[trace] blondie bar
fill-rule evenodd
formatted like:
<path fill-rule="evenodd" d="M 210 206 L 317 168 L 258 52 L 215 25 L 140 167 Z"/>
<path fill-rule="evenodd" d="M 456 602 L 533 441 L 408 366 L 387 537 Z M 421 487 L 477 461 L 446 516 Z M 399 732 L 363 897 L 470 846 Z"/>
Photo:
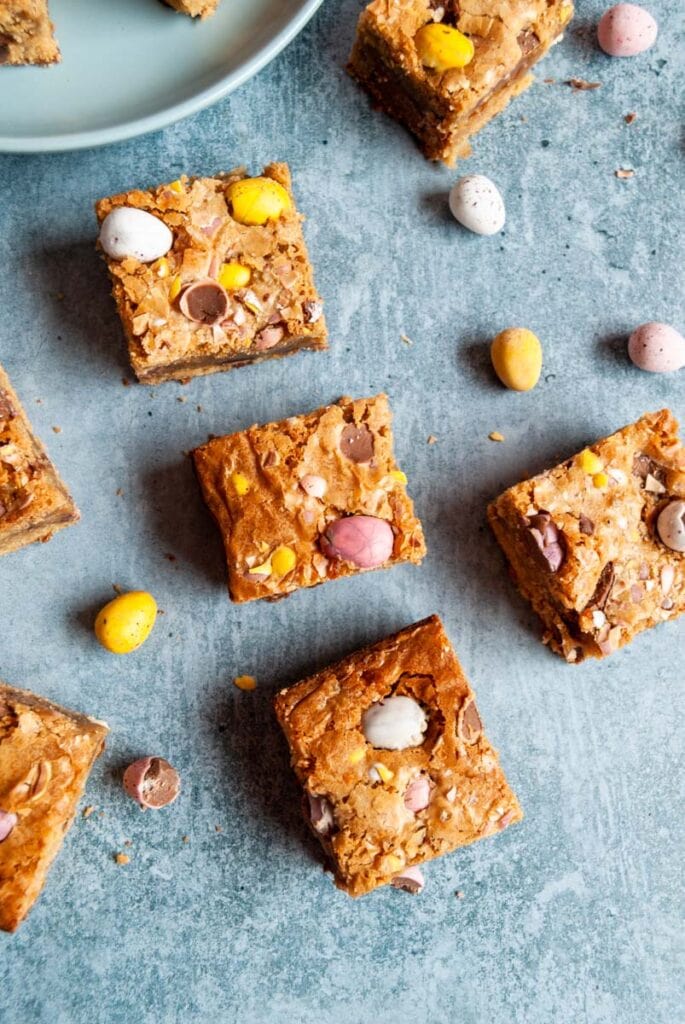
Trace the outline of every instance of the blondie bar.
<path fill-rule="evenodd" d="M 48 541 L 57 530 L 78 521 L 79 512 L 49 459 L 42 445 L 32 432 L 28 419 L 2 367 L 0 365 L 0 556 L 35 541 Z"/>
<path fill-rule="evenodd" d="M 276 713 L 289 744 L 293 768 L 304 789 L 304 816 L 332 862 L 338 887 L 355 897 L 388 883 L 415 890 L 422 886 L 419 864 L 506 828 L 522 818 L 521 808 L 500 767 L 497 755 L 485 736 L 472 691 L 438 616 L 429 617 L 279 693 L 275 700 Z"/>
<path fill-rule="evenodd" d="M 471 151 L 468 139 L 533 82 L 529 70 L 559 38 L 574 12 L 569 0 L 417 0 L 373 0 L 361 14 L 348 69 L 382 110 L 402 123 L 416 136 L 426 157 L 452 165 L 458 157 L 467 157 Z"/>
<path fill-rule="evenodd" d="M 423 533 L 406 490 L 406 477 L 394 462 L 390 407 L 385 394 L 367 399 L 341 399 L 338 404 L 280 422 L 250 428 L 230 436 L 215 438 L 193 452 L 195 468 L 207 504 L 218 525 L 225 546 L 230 596 L 234 602 L 280 596 L 333 579 L 400 562 L 420 562 L 425 552 Z"/>
<path fill-rule="evenodd" d="M 577 663 L 587 656 L 602 658 L 627 643 L 639 632 L 685 612 L 685 451 L 677 436 L 678 423 L 667 409 L 645 416 L 549 471 L 511 487 L 490 505 L 487 516 L 509 561 L 519 590 L 530 602 L 545 626 L 544 642 L 569 662 Z"/>
<path fill-rule="evenodd" d="M 1 0 L 0 5 L 0 65 L 47 64 L 58 62 L 60 58 L 60 52 L 53 34 L 53 25 L 49 17 L 47 0 Z"/>
<path fill-rule="evenodd" d="M 28 692 L 0 683 L 0 929 L 13 932 L 23 920 L 41 891 L 51 864 L 73 819 L 93 763 L 102 751 L 108 729 L 103 723 L 60 707 Z"/>
<path fill-rule="evenodd" d="M 295 209 L 287 164 L 275 163 L 265 168 L 261 177 L 249 178 L 243 168 L 214 178 L 185 178 L 146 191 L 136 190 L 98 201 L 95 208 L 101 227 L 99 241 L 113 282 L 113 293 L 126 335 L 132 367 L 140 380 L 151 384 L 170 379 L 182 380 L 308 349 L 326 348 L 326 330 L 321 301 L 316 291 L 301 227 L 302 218 Z"/>

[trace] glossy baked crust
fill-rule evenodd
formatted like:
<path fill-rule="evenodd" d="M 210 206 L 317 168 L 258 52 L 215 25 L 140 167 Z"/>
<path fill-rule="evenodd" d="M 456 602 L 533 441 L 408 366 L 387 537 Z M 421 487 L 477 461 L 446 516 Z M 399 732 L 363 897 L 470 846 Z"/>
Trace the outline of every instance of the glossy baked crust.
<path fill-rule="evenodd" d="M 574 13 L 571 0 L 443 0 L 374 0 L 361 13 L 348 71 L 361 83 L 381 110 L 400 121 L 415 135 L 426 157 L 453 165 L 456 159 L 471 154 L 469 138 L 505 107 L 512 98 L 533 83 L 529 70 L 559 38 Z M 433 21 L 455 26 L 474 43 L 475 55 L 467 66 L 441 72 L 423 67 L 413 39 L 420 28 Z"/>
<path fill-rule="evenodd" d="M 0 556 L 35 541 L 47 541 L 58 530 L 79 520 L 79 512 L 51 463 L 43 446 L 32 432 L 29 422 L 4 370 L 0 365 Z"/>
<path fill-rule="evenodd" d="M 0 65 L 47 64 L 58 62 L 60 58 L 60 52 L 53 34 L 53 25 L 49 17 L 47 0 L 4 0 L 0 5 Z"/>
<path fill-rule="evenodd" d="M 16 816 L 17 822 L 9 834 L 0 844 L 0 930 L 13 931 L 21 923 L 41 891 L 51 864 L 73 819 L 93 762 L 101 752 L 108 729 L 103 723 L 60 707 L 28 692 L 0 683 L 0 812 Z"/>
<path fill-rule="evenodd" d="M 509 561 L 519 590 L 531 603 L 547 628 L 543 640 L 569 662 L 577 663 L 587 656 L 602 658 L 628 643 L 639 632 L 685 612 L 685 555 L 668 548 L 660 540 L 654 526 L 659 512 L 669 499 L 685 499 L 685 451 L 678 437 L 678 423 L 668 409 L 649 414 L 590 447 L 603 463 L 607 486 L 597 486 L 577 455 L 552 469 L 510 488 L 491 504 L 488 514 L 492 528 Z M 560 550 L 552 549 L 552 566 L 563 556 L 560 566 L 553 571 L 530 531 L 542 525 L 549 536 L 558 531 Z"/>
<path fill-rule="evenodd" d="M 349 562 L 323 556 L 319 539 L 330 522 L 346 516 L 362 514 L 388 520 L 395 536 L 392 554 L 384 566 L 407 561 L 419 563 L 425 553 L 424 535 L 394 458 L 390 408 L 385 394 L 367 399 L 342 399 L 336 404 L 277 423 L 251 427 L 240 433 L 213 439 L 193 452 L 195 468 L 207 504 L 220 530 L 225 547 L 231 600 L 238 602 L 284 595 L 295 590 L 364 571 Z M 284 576 L 253 572 L 269 561 L 273 551 L 284 544 L 296 554 L 295 567 Z M 359 431 L 367 443 L 369 460 L 354 461 L 340 450 L 344 431 Z M 310 473 L 326 481 L 327 491 L 321 499 L 307 495 L 299 482 Z M 248 488 L 247 493 L 239 494 L 236 483 Z"/>
<path fill-rule="evenodd" d="M 357 897 L 390 882 L 404 870 L 496 832 L 522 819 L 522 811 L 499 765 L 497 754 L 484 735 L 472 692 L 438 616 L 429 617 L 279 693 L 275 700 L 276 713 L 290 747 L 292 766 L 306 793 L 325 800 L 332 811 L 332 827 L 323 831 L 312 825 L 332 863 L 338 887 Z M 428 728 L 421 746 L 403 750 L 375 750 L 365 739 L 361 726 L 362 715 L 371 705 L 391 695 L 406 695 L 418 700 L 428 715 Z M 415 813 L 406 807 L 404 797 L 408 786 L 421 774 L 431 782 L 428 807 Z M 394 774 L 385 783 L 372 770 L 379 762 Z"/>
<path fill-rule="evenodd" d="M 278 218 L 263 225 L 243 225 L 232 218 L 226 196 L 229 184 L 249 176 L 243 168 L 212 178 L 186 178 L 149 190 L 135 190 L 98 201 L 95 207 L 99 223 L 116 206 L 131 206 L 148 212 L 165 222 L 174 236 L 173 247 L 165 257 L 147 265 L 131 257 L 120 261 L 104 257 L 112 279 L 113 294 L 126 335 L 132 367 L 139 380 L 149 383 L 189 378 L 294 353 L 303 349 L 326 349 L 327 335 L 321 300 L 317 293 L 302 232 L 302 217 L 293 205 Z M 179 309 L 179 297 L 186 286 L 203 279 L 215 279 L 223 262 L 239 262 L 252 270 L 249 286 L 232 293 L 224 322 L 210 325 L 189 320 Z M 265 168 L 262 175 L 275 180 L 292 195 L 290 172 L 286 164 L 274 162 Z M 274 327 L 283 335 L 277 343 L 270 343 Z"/>

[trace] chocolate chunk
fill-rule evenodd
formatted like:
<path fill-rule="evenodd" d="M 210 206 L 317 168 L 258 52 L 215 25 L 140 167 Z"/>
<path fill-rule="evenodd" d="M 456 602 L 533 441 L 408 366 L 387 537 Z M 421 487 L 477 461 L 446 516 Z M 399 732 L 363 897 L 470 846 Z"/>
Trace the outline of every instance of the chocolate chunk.
<path fill-rule="evenodd" d="M 543 510 L 526 518 L 528 527 L 526 535 L 529 539 L 529 547 L 539 563 L 549 572 L 556 573 L 560 568 L 566 556 L 566 542 L 563 534 L 556 525 L 548 512 Z"/>
<path fill-rule="evenodd" d="M 343 428 L 340 438 L 339 445 L 342 452 L 347 458 L 359 465 L 370 461 L 374 453 L 374 435 L 365 424 L 358 426 L 349 423 Z"/>
<path fill-rule="evenodd" d="M 594 524 L 592 520 L 584 514 L 580 514 L 579 521 L 579 528 L 580 532 L 586 535 L 592 535 L 594 532 Z"/>
<path fill-rule="evenodd" d="M 0 389 L 0 425 L 4 422 L 12 420 L 17 415 L 8 395 L 4 390 Z"/>
<path fill-rule="evenodd" d="M 228 296 L 223 287 L 211 279 L 206 279 L 192 284 L 184 290 L 179 301 L 179 307 L 182 313 L 191 321 L 211 325 L 219 322 L 225 318 L 228 308 Z"/>
<path fill-rule="evenodd" d="M 604 610 L 612 590 L 615 580 L 615 570 L 613 562 L 608 562 L 603 568 L 596 585 L 595 590 L 587 606 L 589 608 L 595 608 L 600 610 Z"/>
<path fill-rule="evenodd" d="M 666 481 L 667 469 L 663 466 L 644 453 L 639 453 L 634 456 L 632 474 L 643 481 L 643 486 L 646 481 L 648 476 L 654 477 L 662 486 Z"/>
<path fill-rule="evenodd" d="M 478 740 L 482 733 L 482 723 L 474 700 L 470 698 L 461 711 L 458 724 L 458 734 L 463 741 L 468 744 L 473 744 Z"/>
<path fill-rule="evenodd" d="M 517 37 L 517 42 L 521 50 L 523 58 L 527 56 L 538 46 L 540 41 L 538 36 L 530 29 L 524 29 Z"/>

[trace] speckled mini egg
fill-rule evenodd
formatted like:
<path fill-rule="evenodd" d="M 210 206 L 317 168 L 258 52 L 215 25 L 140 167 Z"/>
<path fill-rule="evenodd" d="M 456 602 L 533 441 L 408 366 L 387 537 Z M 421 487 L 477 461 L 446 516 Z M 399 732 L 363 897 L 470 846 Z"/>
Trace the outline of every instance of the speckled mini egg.
<path fill-rule="evenodd" d="M 449 207 L 455 219 L 467 229 L 479 235 L 490 236 L 498 233 L 504 226 L 506 217 L 504 201 L 499 191 L 493 182 L 485 176 L 475 174 L 463 177 L 456 182 L 449 193 Z"/>
<path fill-rule="evenodd" d="M 648 322 L 636 328 L 630 336 L 628 344 L 628 353 L 632 362 L 641 369 L 649 372 L 660 373 L 673 372 L 685 366 L 685 338 L 670 325 L 658 322 Z"/>
<path fill-rule="evenodd" d="M 608 55 L 616 57 L 632 57 L 650 48 L 656 40 L 658 28 L 655 20 L 649 12 L 638 5 L 629 3 L 620 3 L 606 11 L 600 20 L 597 32 L 599 45 Z"/>

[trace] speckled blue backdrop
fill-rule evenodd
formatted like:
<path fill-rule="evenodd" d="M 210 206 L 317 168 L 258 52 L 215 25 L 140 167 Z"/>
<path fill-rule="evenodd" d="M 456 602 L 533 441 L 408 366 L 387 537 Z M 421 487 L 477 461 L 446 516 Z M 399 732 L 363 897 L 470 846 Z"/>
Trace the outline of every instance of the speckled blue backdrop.
<path fill-rule="evenodd" d="M 626 333 L 652 317 L 682 328 L 682 171 L 676 115 L 682 88 L 677 0 L 654 0 L 662 31 L 655 50 L 633 61 L 610 61 L 595 48 L 591 27 L 603 7 L 591 0 L 540 70 L 537 84 L 483 131 L 464 170 L 491 175 L 507 198 L 507 229 L 491 240 L 468 235 L 449 218 L 445 195 L 456 173 L 425 163 L 403 130 L 374 112 L 343 70 L 359 2 L 328 0 L 308 28 L 268 69 L 216 107 L 153 136 L 98 151 L 0 159 L 0 355 L 83 512 L 83 521 L 50 542 L 0 560 L 0 676 L 108 720 L 112 738 L 89 783 L 87 801 L 98 809 L 73 827 L 38 905 L 16 937 L 0 937 L 1 1024 L 398 1024 L 669 1024 L 682 1019 L 682 791 L 680 781 L 684 623 L 658 628 L 603 664 L 568 667 L 539 644 L 537 623 L 509 584 L 498 549 L 484 524 L 484 503 L 506 485 L 666 402 L 685 417 L 685 377 L 643 375 L 625 357 Z M 269 704 L 273 691 L 328 661 L 434 611 L 440 611 L 478 694 L 482 715 L 527 814 L 523 825 L 431 865 L 421 898 L 386 890 L 354 903 L 333 888 L 299 819 L 298 796 Z M 289 160 L 331 331 L 331 350 L 154 390 L 131 384 L 104 270 L 93 251 L 93 199 L 125 188 L 247 164 L 255 169 L 273 158 Z M 387 390 L 395 408 L 397 453 L 426 528 L 430 552 L 423 568 L 403 567 L 301 593 L 281 603 L 232 607 L 225 596 L 220 545 L 199 498 L 185 451 L 208 436 L 313 408 L 344 393 L 362 395 Z M 91 632 L 94 610 L 112 595 L 112 584 L 151 589 L 165 612 L 143 650 L 121 660 L 99 649 Z M 526 396 L 503 391 L 488 370 L 487 338 L 512 323 L 528 325 L 541 337 L 546 361 L 540 386 Z M 176 806 L 142 815 L 120 789 L 121 769 L 132 757 L 161 752 L 180 768 L 185 786 Z M 257 675 L 256 693 L 239 693 L 230 682 L 239 672 Z M 573 76 L 602 82 L 596 91 L 575 92 L 561 82 Z M 132 863 L 117 867 L 112 855 L 126 848 Z M 635 168 L 630 181 L 614 177 L 618 167 Z M 507 436 L 503 445 L 487 440 L 495 428 Z"/>

